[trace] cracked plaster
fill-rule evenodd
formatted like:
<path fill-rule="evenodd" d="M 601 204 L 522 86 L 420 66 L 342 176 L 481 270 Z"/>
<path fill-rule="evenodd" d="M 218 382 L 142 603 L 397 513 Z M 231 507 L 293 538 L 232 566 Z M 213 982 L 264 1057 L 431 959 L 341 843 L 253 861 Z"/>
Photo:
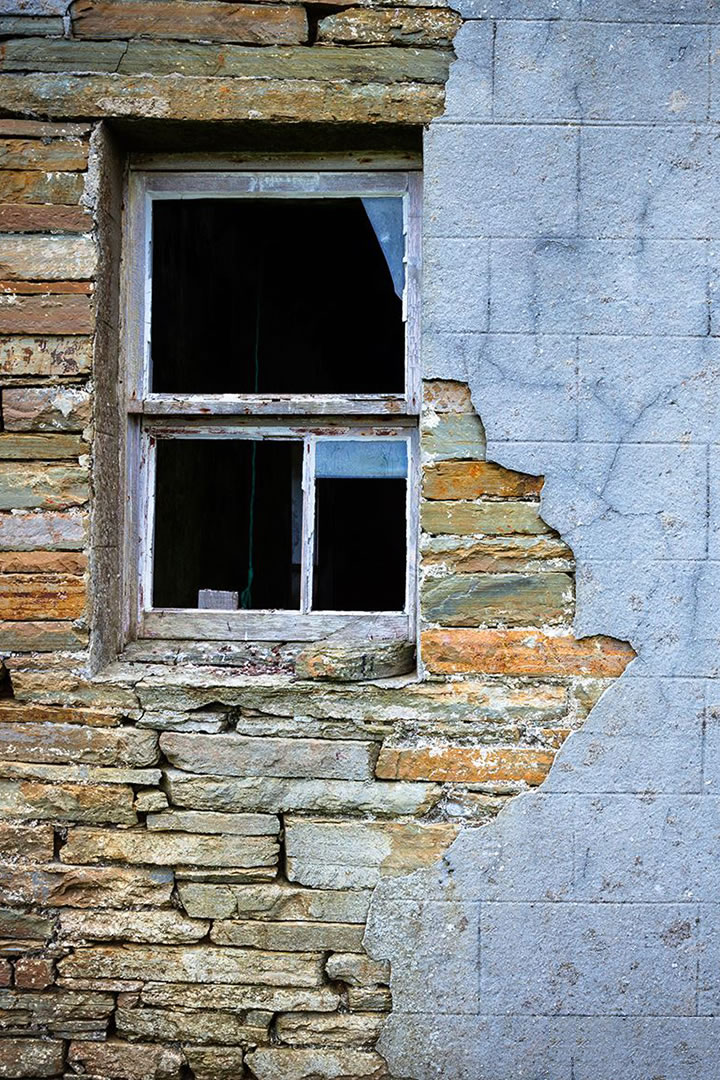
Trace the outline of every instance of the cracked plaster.
<path fill-rule="evenodd" d="M 542 789 L 517 797 L 488 826 L 463 831 L 438 864 L 377 886 L 365 943 L 372 956 L 392 961 L 393 1011 L 378 1045 L 395 1077 L 432 1080 L 716 1080 L 720 1015 L 720 863 L 720 736 L 718 692 L 720 553 L 720 369 L 714 299 L 719 249 L 717 133 L 708 125 L 720 102 L 712 40 L 720 10 L 714 0 L 596 4 L 595 0 L 462 1 L 466 23 L 458 34 L 445 114 L 426 136 L 425 376 L 466 381 L 487 434 L 487 458 L 511 469 L 545 476 L 541 514 L 573 548 L 577 561 L 577 635 L 603 634 L 629 640 L 639 656 L 594 707 L 583 729 L 567 738 Z"/>

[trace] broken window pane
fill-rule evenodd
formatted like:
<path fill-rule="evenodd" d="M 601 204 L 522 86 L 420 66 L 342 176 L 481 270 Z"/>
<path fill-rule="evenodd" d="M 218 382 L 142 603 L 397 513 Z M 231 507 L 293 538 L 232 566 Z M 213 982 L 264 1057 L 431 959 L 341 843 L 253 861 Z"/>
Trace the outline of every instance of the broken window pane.
<path fill-rule="evenodd" d="M 404 389 L 404 327 L 401 302 L 404 246 L 401 199 L 321 198 L 162 200 L 153 203 L 152 324 L 151 328 L 152 388 L 155 393 L 338 393 L 402 393 Z"/>
<path fill-rule="evenodd" d="M 321 478 L 406 478 L 408 469 L 407 454 L 407 444 L 405 440 L 372 440 L 365 438 L 356 440 L 322 439 L 316 443 L 316 477 Z"/>
<path fill-rule="evenodd" d="M 316 527 L 317 549 L 313 606 L 315 610 L 361 611 L 402 611 L 405 606 L 406 562 L 406 478 L 317 478 L 316 485 Z"/>
<path fill-rule="evenodd" d="M 299 610 L 300 557 L 302 442 L 296 441 L 212 439 L 159 439 L 157 446 L 153 584 L 154 607 L 198 608 L 200 590 L 237 591 L 239 608 Z"/>
<path fill-rule="evenodd" d="M 382 250 L 392 277 L 396 295 L 401 298 L 404 290 L 405 270 L 404 264 L 405 252 L 403 207 L 401 199 L 376 197 L 363 199 L 363 205 L 372 225 Z"/>

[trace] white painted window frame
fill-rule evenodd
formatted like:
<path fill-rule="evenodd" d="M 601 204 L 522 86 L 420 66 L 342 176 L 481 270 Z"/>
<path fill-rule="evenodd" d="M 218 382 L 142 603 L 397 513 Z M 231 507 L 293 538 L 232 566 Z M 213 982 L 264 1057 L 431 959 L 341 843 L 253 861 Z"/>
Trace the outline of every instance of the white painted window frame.
<path fill-rule="evenodd" d="M 322 170 L 310 161 L 301 167 L 203 171 L 159 168 L 129 171 L 123 261 L 123 369 L 127 418 L 125 448 L 126 473 L 125 568 L 135 568 L 124 581 L 124 639 L 245 640 L 314 640 L 348 627 L 377 636 L 416 636 L 419 480 L 419 440 L 417 424 L 421 395 L 419 347 L 421 224 L 421 173 L 413 170 Z M 152 203 L 159 199 L 258 198 L 403 197 L 406 242 L 403 310 L 406 332 L 404 394 L 322 395 L 199 395 L 153 394 L 150 390 L 150 323 L 152 248 Z M 303 439 L 303 561 L 300 611 L 274 610 L 218 611 L 151 607 L 156 439 L 160 438 Z M 404 610 L 400 612 L 327 612 L 310 610 L 314 506 L 314 448 L 319 437 L 402 439 L 407 442 L 408 458 L 407 507 L 407 566 Z"/>

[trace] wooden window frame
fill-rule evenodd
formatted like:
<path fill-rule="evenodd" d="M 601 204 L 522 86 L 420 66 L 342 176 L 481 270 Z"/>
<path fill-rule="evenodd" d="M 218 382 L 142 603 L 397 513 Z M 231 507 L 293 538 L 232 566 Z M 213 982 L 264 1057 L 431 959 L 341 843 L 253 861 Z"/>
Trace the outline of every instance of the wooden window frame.
<path fill-rule="evenodd" d="M 402 171 L 325 168 L 309 161 L 302 168 L 277 166 L 238 170 L 130 169 L 123 236 L 123 332 L 122 339 L 126 469 L 124 566 L 131 569 L 124 583 L 124 640 L 150 639 L 308 641 L 351 627 L 362 635 L 415 638 L 416 630 L 416 593 L 418 548 L 420 364 L 419 358 L 421 174 L 403 165 Z M 150 323 L 152 236 L 152 203 L 158 199 L 372 197 L 402 196 L 406 240 L 403 312 L 405 323 L 405 394 L 349 395 L 160 394 L 150 393 Z M 303 574 L 300 611 L 252 610 L 215 611 L 151 607 L 155 456 L 157 438 L 303 439 Z M 405 439 L 408 453 L 407 506 L 407 566 L 404 610 L 400 612 L 329 612 L 308 610 L 314 498 L 313 448 L 319 437 Z"/>

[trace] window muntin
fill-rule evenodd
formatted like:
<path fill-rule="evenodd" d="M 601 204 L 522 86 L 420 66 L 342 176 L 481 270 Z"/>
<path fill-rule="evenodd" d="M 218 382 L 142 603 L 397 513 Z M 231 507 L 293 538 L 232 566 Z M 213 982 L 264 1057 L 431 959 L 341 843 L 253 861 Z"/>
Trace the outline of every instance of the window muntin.
<path fill-rule="evenodd" d="M 413 633 L 415 591 L 417 352 L 416 348 L 418 176 L 405 173 L 212 173 L 133 173 L 130 196 L 130 243 L 127 332 L 130 502 L 128 544 L 140 567 L 136 588 L 128 582 L 128 636 L 307 640 L 368 619 L 376 631 Z M 323 344 L 324 360 L 307 380 L 286 357 L 303 334 L 302 321 L 282 328 L 282 297 L 297 276 L 284 274 L 276 240 L 262 258 L 273 270 L 269 303 L 254 303 L 267 346 L 264 355 L 246 331 L 244 344 L 223 325 L 214 349 L 202 345 L 203 320 L 208 327 L 224 307 L 200 302 L 190 326 L 190 348 L 184 338 L 198 267 L 183 280 L 180 299 L 169 302 L 172 259 L 158 254 L 180 204 L 195 203 L 196 212 L 180 214 L 196 233 L 198 220 L 218 238 L 229 219 L 234 219 L 222 273 L 234 277 L 233 253 L 240 233 L 256 215 L 255 242 L 245 247 L 257 256 L 274 206 L 286 221 L 294 218 L 293 244 L 300 248 L 299 221 L 325 221 L 324 208 L 343 211 L 334 220 L 350 219 L 372 239 L 388 312 L 395 301 L 401 338 L 390 377 L 387 341 L 373 351 L 372 301 L 358 292 L 363 275 L 343 276 L 342 243 L 328 244 L 336 253 L 328 280 L 335 307 L 349 290 L 357 307 L 344 336 L 340 314 Z M 198 608 L 200 592 L 220 589 L 238 609 L 217 611 Z M 309 274 L 295 312 L 314 299 Z M 251 458 L 254 481 L 253 528 L 248 521 Z M 234 318 L 241 272 L 227 302 Z M 275 534 L 268 484 L 277 488 Z M 158 322 L 156 295 L 164 295 L 165 312 Z M 365 357 L 365 382 L 352 376 Z M 203 519 L 204 529 L 189 527 L 192 516 Z M 271 548 L 281 552 L 275 566 L 267 558 Z M 247 295 L 258 282 L 246 273 Z M 185 352 L 178 363 L 170 357 L 176 347 Z M 337 381 L 327 356 L 336 356 Z M 265 466 L 274 459 L 275 481 Z"/>

